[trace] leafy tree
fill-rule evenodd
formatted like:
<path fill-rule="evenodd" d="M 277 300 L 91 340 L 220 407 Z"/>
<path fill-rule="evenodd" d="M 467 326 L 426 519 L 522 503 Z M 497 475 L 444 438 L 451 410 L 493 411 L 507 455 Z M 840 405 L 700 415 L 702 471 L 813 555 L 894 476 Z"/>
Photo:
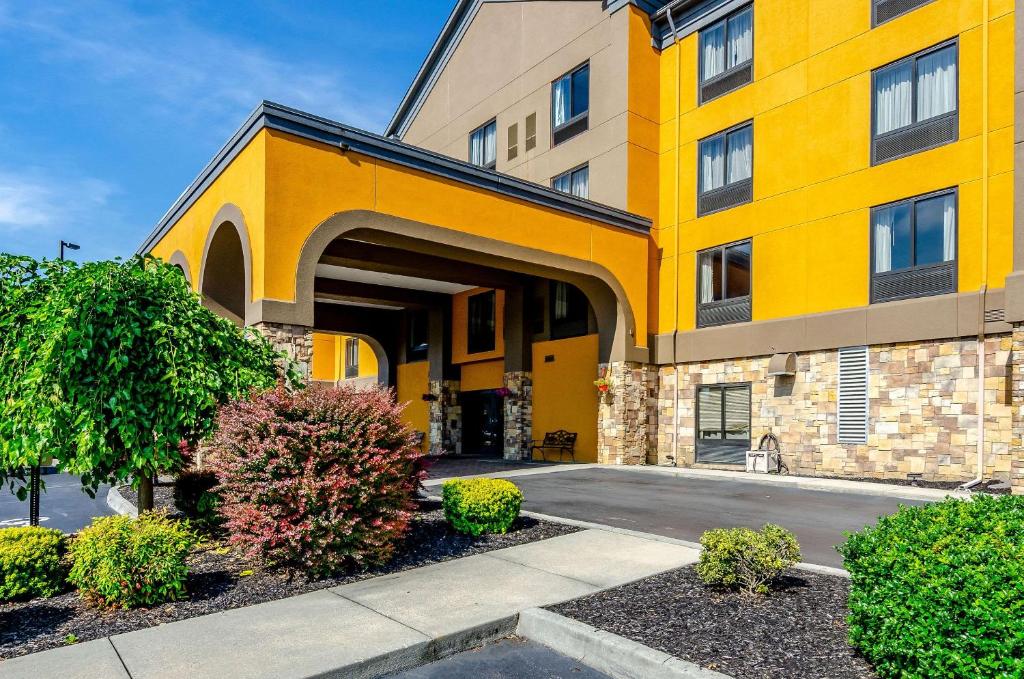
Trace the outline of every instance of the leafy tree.
<path fill-rule="evenodd" d="M 156 473 L 180 469 L 184 461 L 183 449 L 201 441 L 213 431 L 217 406 L 252 389 L 270 389 L 282 376 L 281 357 L 259 333 L 241 329 L 204 308 L 177 268 L 150 257 L 84 264 L 42 262 L 0 254 L 0 386 L 8 396 L 0 413 L 0 468 L 6 468 L 12 490 L 22 477 L 9 471 L 38 463 L 48 453 L 58 458 L 61 470 L 82 475 L 83 486 L 93 493 L 99 484 L 133 478 L 139 489 L 140 509 L 152 508 L 152 478 Z M 295 373 L 288 367 L 285 376 L 294 381 Z"/>

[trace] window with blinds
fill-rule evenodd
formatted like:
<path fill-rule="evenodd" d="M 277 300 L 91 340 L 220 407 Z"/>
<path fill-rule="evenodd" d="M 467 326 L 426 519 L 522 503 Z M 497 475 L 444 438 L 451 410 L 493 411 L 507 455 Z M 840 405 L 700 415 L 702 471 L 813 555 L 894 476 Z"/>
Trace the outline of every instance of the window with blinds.
<path fill-rule="evenodd" d="M 750 448 L 751 384 L 731 384 L 727 385 L 709 385 L 699 387 L 697 397 L 697 434 L 696 461 L 700 463 L 729 464 L 745 464 L 746 453 Z"/>
<path fill-rule="evenodd" d="M 838 425 L 838 443 L 866 443 L 867 439 L 869 405 L 868 398 L 869 377 L 868 350 L 866 346 L 840 348 L 839 353 Z"/>

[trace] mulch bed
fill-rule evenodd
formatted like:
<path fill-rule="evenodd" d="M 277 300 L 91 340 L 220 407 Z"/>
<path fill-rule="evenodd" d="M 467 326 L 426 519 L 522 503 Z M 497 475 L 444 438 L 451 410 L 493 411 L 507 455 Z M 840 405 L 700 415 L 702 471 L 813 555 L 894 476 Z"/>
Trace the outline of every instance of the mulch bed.
<path fill-rule="evenodd" d="M 84 603 L 74 591 L 51 598 L 0 605 L 0 658 L 9 658 L 65 645 L 70 634 L 80 642 L 225 610 L 261 603 L 345 584 L 373 577 L 576 532 L 578 528 L 520 517 L 508 534 L 472 537 L 456 533 L 446 523 L 439 503 L 423 501 L 410 532 L 388 566 L 328 579 L 310 581 L 302 577 L 290 578 L 282 571 L 263 569 L 219 541 L 211 541 L 190 558 L 190 571 L 187 586 L 190 598 L 148 609 L 100 611 Z M 239 575 L 251 569 L 252 575 Z"/>
<path fill-rule="evenodd" d="M 844 578 L 795 570 L 783 577 L 769 597 L 753 597 L 704 587 L 692 566 L 686 567 L 552 607 L 553 611 L 710 669 L 741 679 L 776 679 L 780 677 L 804 677 L 816 679 L 858 679 L 875 677 L 870 665 L 848 645 L 845 619 L 849 582 Z"/>
<path fill-rule="evenodd" d="M 934 481 L 915 479 L 860 477 L 822 476 L 817 478 L 822 478 L 893 485 L 944 490 L 956 490 L 967 481 Z M 983 493 L 995 495 L 1010 494 L 1012 490 L 1008 487 L 1003 488 L 1004 482 L 993 479 L 984 481 L 970 490 L 975 493 Z"/>

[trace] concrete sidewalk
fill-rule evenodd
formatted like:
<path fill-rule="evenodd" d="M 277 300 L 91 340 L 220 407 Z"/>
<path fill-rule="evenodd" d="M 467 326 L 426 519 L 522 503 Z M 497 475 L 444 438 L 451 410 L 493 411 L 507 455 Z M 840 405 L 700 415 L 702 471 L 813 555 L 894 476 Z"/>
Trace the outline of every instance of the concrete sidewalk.
<path fill-rule="evenodd" d="M 178 622 L 0 662 L 0 678 L 15 679 L 59 676 L 63 679 L 114 679 L 211 678 L 370 677 L 419 665 L 513 631 L 518 613 L 529 608 L 551 605 L 695 562 L 698 551 L 681 545 L 600 530 L 585 531 L 420 568 L 295 597 Z"/>

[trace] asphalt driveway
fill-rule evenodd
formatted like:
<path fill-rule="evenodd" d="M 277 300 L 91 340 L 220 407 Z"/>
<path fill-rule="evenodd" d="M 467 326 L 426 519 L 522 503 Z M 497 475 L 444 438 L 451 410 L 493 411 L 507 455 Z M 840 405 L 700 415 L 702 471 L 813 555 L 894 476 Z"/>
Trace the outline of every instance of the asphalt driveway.
<path fill-rule="evenodd" d="M 844 540 L 843 532 L 858 530 L 897 510 L 900 504 L 924 504 L 918 501 L 853 493 L 810 490 L 780 485 L 746 482 L 739 480 L 684 477 L 667 474 L 593 468 L 523 476 L 511 479 L 525 494 L 524 510 L 656 534 L 696 542 L 704 531 L 712 528 L 744 526 L 758 528 L 765 523 L 776 523 L 794 531 L 800 543 L 804 562 L 842 568 L 842 560 L 834 547 Z"/>
<path fill-rule="evenodd" d="M 55 528 L 67 533 L 76 532 L 91 522 L 94 517 L 109 515 L 113 513 L 106 503 L 107 486 L 101 486 L 94 499 L 82 492 L 79 477 L 67 474 L 55 474 L 42 476 L 45 488 L 40 498 L 40 526 Z M 0 527 L 28 525 L 29 503 L 20 501 L 6 487 L 0 488 Z"/>

